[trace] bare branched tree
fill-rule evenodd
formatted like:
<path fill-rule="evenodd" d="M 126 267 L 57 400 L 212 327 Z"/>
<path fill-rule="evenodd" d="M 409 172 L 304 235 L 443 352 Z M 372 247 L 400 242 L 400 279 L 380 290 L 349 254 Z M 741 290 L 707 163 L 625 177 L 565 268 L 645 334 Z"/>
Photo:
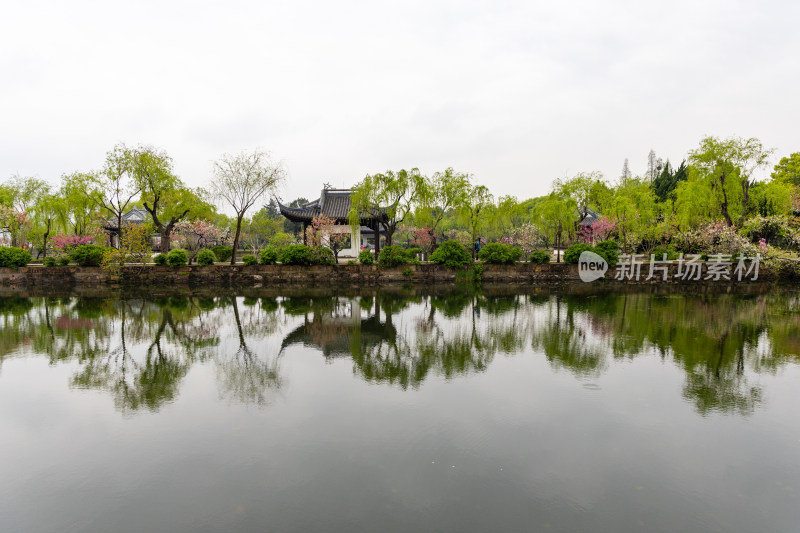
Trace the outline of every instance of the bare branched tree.
<path fill-rule="evenodd" d="M 285 171 L 281 163 L 272 161 L 271 156 L 268 152 L 257 149 L 251 152 L 245 151 L 235 155 L 226 154 L 213 164 L 213 180 L 211 184 L 211 189 L 214 196 L 227 202 L 236 212 L 237 221 L 235 234 L 233 242 L 233 252 L 231 258 L 231 265 L 235 265 L 242 224 L 245 213 L 265 194 L 269 192 L 274 194 L 278 185 L 285 179 Z"/>

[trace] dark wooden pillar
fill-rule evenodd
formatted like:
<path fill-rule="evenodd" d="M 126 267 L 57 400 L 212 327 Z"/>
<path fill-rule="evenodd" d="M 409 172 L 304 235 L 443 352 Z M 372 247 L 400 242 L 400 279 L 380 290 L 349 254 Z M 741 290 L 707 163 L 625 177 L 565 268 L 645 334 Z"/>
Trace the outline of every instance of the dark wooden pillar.
<path fill-rule="evenodd" d="M 380 223 L 376 220 L 374 223 L 374 236 L 375 250 L 375 254 L 376 262 L 380 251 L 380 232 L 379 225 Z"/>
<path fill-rule="evenodd" d="M 307 231 L 306 233 L 307 226 L 307 222 L 304 221 L 303 224 L 303 244 L 306 245 L 307 245 Z"/>

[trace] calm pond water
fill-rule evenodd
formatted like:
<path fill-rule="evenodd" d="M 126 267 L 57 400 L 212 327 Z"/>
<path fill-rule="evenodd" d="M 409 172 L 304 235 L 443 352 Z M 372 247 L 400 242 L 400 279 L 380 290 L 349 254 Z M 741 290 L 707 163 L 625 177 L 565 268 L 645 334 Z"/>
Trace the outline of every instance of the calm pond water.
<path fill-rule="evenodd" d="M 797 532 L 800 528 L 800 292 L 784 289 L 758 294 L 667 294 L 575 291 L 564 288 L 526 293 L 492 289 L 439 292 L 261 292 L 248 295 L 97 296 L 24 297 L 5 292 L 0 299 L 0 532 L 521 531 L 636 532 Z"/>

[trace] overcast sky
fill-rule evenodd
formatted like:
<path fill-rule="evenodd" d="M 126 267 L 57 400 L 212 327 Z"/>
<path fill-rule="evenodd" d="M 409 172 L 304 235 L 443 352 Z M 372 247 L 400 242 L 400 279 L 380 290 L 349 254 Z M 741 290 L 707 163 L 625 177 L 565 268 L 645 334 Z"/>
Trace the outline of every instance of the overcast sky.
<path fill-rule="evenodd" d="M 316 198 L 323 182 L 349 187 L 367 173 L 417 166 L 426 174 L 449 167 L 470 172 L 497 195 L 512 194 L 524 199 L 547 192 L 553 179 L 597 169 L 616 180 L 627 156 L 634 174 L 644 173 L 649 150 L 677 162 L 706 135 L 756 137 L 777 150 L 774 160 L 800 150 L 800 31 L 800 1 L 761 1 L 533 2 L 473 1 L 333 2 L 85 1 L 55 2 L 29 0 L 5 4 L 0 22 L 0 180 L 17 173 L 57 181 L 62 173 L 101 168 L 105 152 L 119 142 L 153 144 L 172 155 L 178 175 L 191 186 L 207 184 L 212 161 L 223 153 L 262 147 L 286 164 L 290 177 L 280 196 Z"/>

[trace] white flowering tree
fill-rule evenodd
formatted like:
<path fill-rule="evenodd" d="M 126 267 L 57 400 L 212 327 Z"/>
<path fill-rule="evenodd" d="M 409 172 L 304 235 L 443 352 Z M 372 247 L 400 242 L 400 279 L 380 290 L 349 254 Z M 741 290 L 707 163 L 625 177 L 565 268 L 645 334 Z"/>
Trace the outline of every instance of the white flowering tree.
<path fill-rule="evenodd" d="M 174 232 L 180 241 L 180 245 L 188 252 L 190 265 L 200 250 L 206 248 L 222 243 L 227 238 L 227 231 L 224 230 L 205 220 L 187 221 L 186 220 L 176 223 Z"/>

